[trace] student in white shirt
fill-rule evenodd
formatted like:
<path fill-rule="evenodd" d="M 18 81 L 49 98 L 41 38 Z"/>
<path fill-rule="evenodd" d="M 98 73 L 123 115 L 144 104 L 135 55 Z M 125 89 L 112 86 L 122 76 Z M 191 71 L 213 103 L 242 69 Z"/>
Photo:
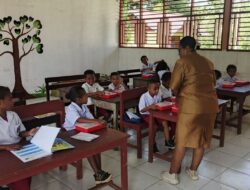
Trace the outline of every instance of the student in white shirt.
<path fill-rule="evenodd" d="M 139 106 L 139 110 L 142 117 L 146 123 L 149 123 L 149 110 L 156 110 L 157 108 L 156 104 L 162 101 L 161 97 L 159 93 L 159 82 L 157 81 L 150 81 L 148 84 L 148 91 L 145 93 L 140 97 Z M 163 121 L 159 119 L 157 119 L 156 118 L 155 123 L 157 126 L 162 125 L 164 130 L 165 144 L 169 149 L 174 149 L 174 142 L 170 139 L 169 134 L 168 122 L 167 121 Z M 154 146 L 154 152 L 159 152 L 157 147 L 155 143 Z"/>
<path fill-rule="evenodd" d="M 169 86 L 171 78 L 171 72 L 168 72 L 164 73 L 161 79 L 161 83 L 159 92 L 161 96 L 162 99 L 164 100 L 171 101 L 172 93 L 172 91 Z"/>
<path fill-rule="evenodd" d="M 69 92 L 66 96 L 71 102 L 71 104 L 67 107 L 66 111 L 65 122 L 62 126 L 67 130 L 71 130 L 75 128 L 75 124 L 78 122 L 79 123 L 105 123 L 105 121 L 101 120 L 94 119 L 93 115 L 90 112 L 87 106 L 85 105 L 87 102 L 88 97 L 85 91 L 82 87 L 76 86 L 71 88 Z M 88 156 L 88 160 L 91 166 L 95 173 L 94 176 L 97 185 L 98 184 L 105 183 L 110 181 L 112 179 L 112 175 L 107 172 L 106 172 L 101 169 L 100 154 L 89 157 Z"/>
<path fill-rule="evenodd" d="M 126 90 L 126 88 L 124 84 L 123 85 L 123 81 L 118 72 L 112 72 L 110 76 L 111 82 L 108 87 L 109 90 L 114 91 L 121 92 L 125 90 Z"/>
<path fill-rule="evenodd" d="M 149 73 L 152 72 L 154 68 L 154 64 L 150 63 L 148 63 L 148 59 L 146 55 L 142 55 L 140 61 L 141 59 L 142 67 L 141 72 L 147 74 L 145 73 Z"/>
<path fill-rule="evenodd" d="M 85 82 L 82 86 L 83 90 L 84 89 L 88 96 L 91 96 L 97 94 L 103 93 L 104 89 L 100 84 L 96 82 L 96 78 L 95 73 L 93 70 L 87 70 L 84 72 Z M 92 99 L 90 98 L 92 97 L 89 97 L 87 103 L 87 105 L 92 105 L 93 103 Z"/>
<path fill-rule="evenodd" d="M 159 77 L 159 81 L 161 81 L 162 75 L 167 72 L 170 72 L 170 69 L 166 62 L 164 60 L 160 60 L 162 61 L 157 62 L 157 66 L 156 67 L 155 72 L 158 76 Z"/>
<path fill-rule="evenodd" d="M 218 70 L 214 70 L 216 79 L 216 83 L 215 88 L 217 88 L 221 86 L 222 86 L 222 85 L 224 81 L 223 81 L 221 72 Z"/>
<path fill-rule="evenodd" d="M 229 66 L 228 64 L 226 71 L 227 69 L 227 76 L 223 77 L 223 81 L 227 82 L 231 82 L 232 83 L 238 80 L 239 80 L 237 76 L 236 78 L 237 67 L 235 65 L 231 64 Z"/>
<path fill-rule="evenodd" d="M 38 129 L 31 129 L 30 131 L 26 131 L 26 130 L 21 120 L 18 115 L 14 112 L 10 111 L 13 105 L 11 93 L 8 87 L 0 86 L 0 150 L 7 150 L 5 151 L 17 150 L 21 148 L 21 145 L 17 144 L 21 141 L 21 139 L 26 137 L 33 136 L 37 130 Z M 24 179 L 8 184 L 8 187 L 12 190 L 30 190 L 31 178 L 32 177 Z M 8 162 L 5 163 L 8 164 Z"/>

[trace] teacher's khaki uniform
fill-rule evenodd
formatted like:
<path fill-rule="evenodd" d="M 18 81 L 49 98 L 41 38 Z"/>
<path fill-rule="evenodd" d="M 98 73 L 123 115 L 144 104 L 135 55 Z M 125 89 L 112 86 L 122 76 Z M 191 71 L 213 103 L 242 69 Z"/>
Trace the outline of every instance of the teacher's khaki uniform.
<path fill-rule="evenodd" d="M 204 57 L 196 53 L 191 54 L 183 57 L 176 62 L 172 75 L 170 87 L 176 94 L 176 100 L 179 110 L 177 121 L 176 136 L 176 144 L 185 147 L 197 148 L 200 147 L 209 148 L 212 136 L 212 132 L 214 127 L 216 115 L 218 111 L 218 102 L 216 93 L 215 88 L 215 83 L 214 68 L 213 63 Z"/>

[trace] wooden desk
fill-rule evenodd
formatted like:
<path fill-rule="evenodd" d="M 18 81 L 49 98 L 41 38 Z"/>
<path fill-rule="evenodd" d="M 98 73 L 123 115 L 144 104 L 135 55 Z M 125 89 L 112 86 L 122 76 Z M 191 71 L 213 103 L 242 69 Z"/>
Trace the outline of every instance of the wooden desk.
<path fill-rule="evenodd" d="M 248 95 L 250 95 L 250 85 L 246 85 L 246 86 L 239 87 L 235 87 L 231 89 L 228 89 L 220 87 L 216 89 L 217 91 L 218 97 L 221 98 L 224 96 L 227 96 L 231 98 L 236 98 L 236 99 L 239 104 L 239 109 L 237 115 L 237 124 L 235 125 L 231 125 L 237 128 L 237 134 L 241 134 L 242 128 L 242 119 L 244 114 L 243 111 L 243 107 L 245 100 Z"/>
<path fill-rule="evenodd" d="M 113 113 L 113 127 L 114 125 L 115 129 L 118 129 L 118 114 L 120 113 L 118 113 L 120 105 L 120 98 L 119 96 L 114 98 L 106 99 L 101 98 L 97 96 L 93 96 L 91 97 L 95 106 L 95 108 L 97 107 L 112 111 Z M 96 113 L 96 108 L 95 111 Z"/>
<path fill-rule="evenodd" d="M 47 101 L 50 101 L 50 90 L 53 90 L 68 87 L 77 86 L 81 86 L 85 81 L 84 79 L 84 75 L 83 74 L 81 75 L 61 76 L 57 77 L 49 77 L 45 78 L 45 82 L 46 92 Z M 108 80 L 100 80 L 100 74 L 98 73 L 96 73 L 96 78 L 100 85 L 105 86 L 109 85 L 110 83 L 110 81 Z"/>
<path fill-rule="evenodd" d="M 169 161 L 171 161 L 172 158 L 171 155 L 167 154 L 166 155 L 157 153 L 153 153 L 153 147 L 154 141 L 153 143 L 154 131 L 154 119 L 157 118 L 168 121 L 176 123 L 177 119 L 177 115 L 172 113 L 170 110 L 161 111 L 157 110 L 151 110 L 150 112 L 149 125 L 149 129 L 148 134 L 149 132 L 148 157 L 148 162 L 153 162 L 153 156 Z M 221 128 L 220 135 L 213 135 L 213 137 L 220 140 L 220 147 L 222 147 L 224 146 L 225 128 L 226 110 L 226 106 L 228 102 L 229 101 L 223 100 L 219 100 L 218 103 L 221 109 Z"/>
<path fill-rule="evenodd" d="M 127 164 L 127 135 L 121 132 L 115 130 L 109 129 L 104 129 L 95 133 L 101 136 L 92 142 L 86 142 L 75 140 L 69 137 L 77 133 L 75 131 L 61 132 L 59 136 L 64 139 L 75 147 L 74 149 L 54 153 L 53 155 L 43 158 L 26 163 L 23 163 L 11 153 L 7 151 L 0 151 L 0 185 L 8 184 L 12 182 L 20 180 L 58 167 L 63 166 L 68 164 L 96 154 L 108 150 L 119 147 L 121 151 L 120 153 L 121 161 L 121 188 L 113 184 L 113 188 L 117 189 L 128 190 Z"/>
<path fill-rule="evenodd" d="M 144 87 L 148 85 L 149 81 L 158 79 L 156 77 L 146 78 L 140 77 L 136 77 L 134 78 L 133 79 L 133 86 L 134 88 L 139 87 Z"/>

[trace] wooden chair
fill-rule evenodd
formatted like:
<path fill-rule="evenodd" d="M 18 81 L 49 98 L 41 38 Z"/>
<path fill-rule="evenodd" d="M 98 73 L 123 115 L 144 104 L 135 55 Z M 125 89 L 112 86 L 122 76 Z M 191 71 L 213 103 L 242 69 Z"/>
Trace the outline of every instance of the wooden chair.
<path fill-rule="evenodd" d="M 137 149 L 137 158 L 141 158 L 142 156 L 142 138 L 148 135 L 148 131 L 147 131 L 143 133 L 142 130 L 148 127 L 146 123 L 142 121 L 141 123 L 131 123 L 124 120 L 124 113 L 125 113 L 127 109 L 134 108 L 138 109 L 138 105 L 140 97 L 143 93 L 147 91 L 147 89 L 146 87 L 142 87 L 140 88 L 136 88 L 129 90 L 123 91 L 120 96 L 120 127 L 122 131 L 125 131 L 125 129 L 132 129 L 136 131 L 137 138 L 136 143 L 136 145 L 135 145 L 128 143 L 128 146 L 132 147 Z"/>
<path fill-rule="evenodd" d="M 63 124 L 65 119 L 65 109 L 64 102 L 60 100 L 54 100 L 56 101 L 51 101 L 39 103 L 34 104 L 17 106 L 13 108 L 13 111 L 17 113 L 21 119 L 27 129 L 29 129 L 42 125 L 53 123 L 55 122 L 57 127 L 62 127 Z M 82 171 L 83 166 L 82 165 L 82 160 L 80 160 L 73 163 L 71 163 L 75 168 L 76 166 L 76 173 L 77 179 L 82 179 L 83 174 Z M 33 117 L 35 116 L 42 115 L 49 113 L 55 113 L 55 115 L 53 115 L 46 117 L 39 118 Z M 63 166 L 59 168 L 66 171 L 67 167 L 67 166 Z"/>

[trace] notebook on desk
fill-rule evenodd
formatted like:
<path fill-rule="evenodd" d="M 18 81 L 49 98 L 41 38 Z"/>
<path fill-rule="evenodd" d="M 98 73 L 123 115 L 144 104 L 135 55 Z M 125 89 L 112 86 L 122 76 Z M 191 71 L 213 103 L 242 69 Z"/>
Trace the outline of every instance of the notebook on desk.
<path fill-rule="evenodd" d="M 28 162 L 34 160 L 51 155 L 52 153 L 56 151 L 63 150 L 71 148 L 75 148 L 74 147 L 65 141 L 59 138 L 56 138 L 60 130 L 60 128 L 45 126 L 41 126 L 30 142 L 30 144 L 24 145 L 20 150 L 12 151 L 10 152 L 13 154 L 23 162 Z"/>

